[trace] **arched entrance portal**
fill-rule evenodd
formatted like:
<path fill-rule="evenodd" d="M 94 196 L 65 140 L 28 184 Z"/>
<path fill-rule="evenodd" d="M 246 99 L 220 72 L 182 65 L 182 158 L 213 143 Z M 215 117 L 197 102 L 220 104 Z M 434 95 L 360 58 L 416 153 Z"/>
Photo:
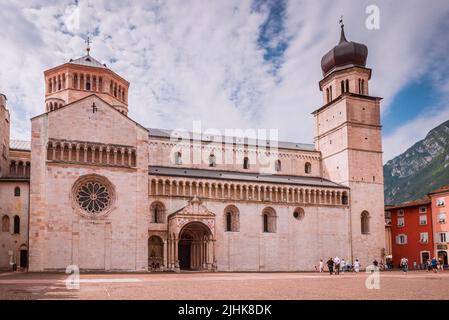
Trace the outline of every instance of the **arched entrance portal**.
<path fill-rule="evenodd" d="M 157 270 L 162 268 L 163 266 L 163 242 L 161 238 L 157 236 L 151 236 L 148 240 L 148 266 L 150 270 Z"/>
<path fill-rule="evenodd" d="M 444 266 L 448 265 L 448 258 L 447 251 L 438 251 L 438 256 L 437 260 L 438 259 L 442 262 Z"/>
<path fill-rule="evenodd" d="M 202 223 L 198 222 L 191 222 L 184 226 L 179 235 L 178 252 L 179 266 L 181 270 L 197 270 L 208 269 L 212 266 L 213 248 L 212 233 L 208 227 Z"/>

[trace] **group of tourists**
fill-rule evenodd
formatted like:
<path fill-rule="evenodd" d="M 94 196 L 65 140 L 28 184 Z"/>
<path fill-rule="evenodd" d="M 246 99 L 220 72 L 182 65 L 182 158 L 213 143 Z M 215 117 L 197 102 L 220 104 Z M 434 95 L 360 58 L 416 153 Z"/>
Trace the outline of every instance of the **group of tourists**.
<path fill-rule="evenodd" d="M 427 272 L 433 271 L 435 273 L 439 272 L 437 271 L 439 270 L 443 271 L 444 267 L 442 261 L 437 260 L 435 256 L 431 259 L 427 259 L 424 264 L 423 269 L 427 269 Z M 408 259 L 404 256 L 400 261 L 400 266 L 402 269 L 405 274 L 409 269 L 409 266 Z M 417 266 L 416 262 L 413 262 L 413 268 L 417 270 Z"/>
<path fill-rule="evenodd" d="M 327 261 L 326 263 L 328 270 L 331 275 L 334 274 L 339 275 L 341 271 L 341 273 L 350 272 L 352 271 L 359 272 L 360 270 L 361 265 L 358 259 L 355 259 L 354 263 L 352 265 L 350 261 L 345 261 L 345 259 L 341 259 L 337 256 L 334 258 L 330 257 Z M 320 259 L 319 266 L 317 271 L 321 273 L 324 272 L 325 263 L 324 263 L 323 259 Z"/>

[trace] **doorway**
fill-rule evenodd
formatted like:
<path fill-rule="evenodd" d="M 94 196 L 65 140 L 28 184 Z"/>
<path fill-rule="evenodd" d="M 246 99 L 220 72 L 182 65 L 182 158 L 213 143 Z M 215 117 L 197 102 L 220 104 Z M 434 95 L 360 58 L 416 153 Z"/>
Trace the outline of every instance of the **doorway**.
<path fill-rule="evenodd" d="M 438 251 L 437 256 L 438 254 L 438 259 L 442 261 L 444 266 L 448 265 L 448 260 L 447 251 Z"/>
<path fill-rule="evenodd" d="M 20 250 L 20 268 L 25 269 L 28 267 L 28 251 L 26 250 Z"/>
<path fill-rule="evenodd" d="M 212 248 L 212 235 L 210 229 L 202 223 L 198 222 L 190 222 L 181 230 L 178 245 L 178 254 L 179 266 L 181 270 L 198 270 L 207 269 L 211 265 L 209 249 Z"/>

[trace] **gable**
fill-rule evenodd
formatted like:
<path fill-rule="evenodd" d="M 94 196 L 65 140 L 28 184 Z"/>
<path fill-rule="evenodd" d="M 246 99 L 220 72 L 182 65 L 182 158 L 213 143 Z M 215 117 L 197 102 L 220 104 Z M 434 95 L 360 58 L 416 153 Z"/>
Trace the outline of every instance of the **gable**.
<path fill-rule="evenodd" d="M 43 115 L 46 119 L 45 123 L 48 139 L 55 139 L 77 141 L 83 141 L 99 143 L 133 146 L 137 146 L 137 140 L 142 132 L 147 134 L 147 130 L 129 118 L 125 116 L 96 95 L 91 95 L 57 110 Z"/>

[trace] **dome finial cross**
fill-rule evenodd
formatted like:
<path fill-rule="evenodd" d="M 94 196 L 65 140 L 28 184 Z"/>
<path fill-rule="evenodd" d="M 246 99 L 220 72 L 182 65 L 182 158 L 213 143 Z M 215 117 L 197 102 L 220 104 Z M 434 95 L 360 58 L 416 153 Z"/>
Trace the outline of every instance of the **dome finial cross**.
<path fill-rule="evenodd" d="M 90 45 L 92 42 L 89 36 L 88 36 L 85 42 L 86 42 L 87 46 L 86 51 L 87 51 L 87 55 L 90 55 L 90 49 L 91 51 Z"/>

